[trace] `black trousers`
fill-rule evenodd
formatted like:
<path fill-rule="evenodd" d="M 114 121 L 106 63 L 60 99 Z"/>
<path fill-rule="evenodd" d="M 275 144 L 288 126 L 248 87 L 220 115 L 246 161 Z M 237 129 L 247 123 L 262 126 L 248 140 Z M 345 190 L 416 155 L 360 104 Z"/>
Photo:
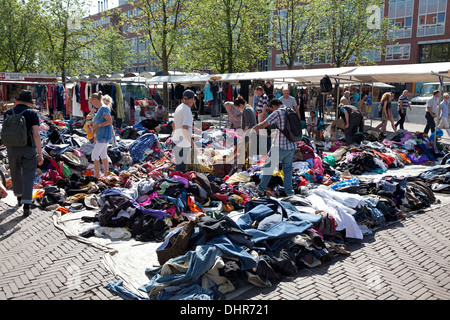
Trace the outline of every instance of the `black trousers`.
<path fill-rule="evenodd" d="M 395 122 L 395 127 L 399 126 L 400 124 L 400 129 L 404 130 L 404 124 L 406 117 L 406 112 L 402 112 L 404 113 L 400 113 L 399 112 L 400 118 L 396 124 Z"/>
<path fill-rule="evenodd" d="M 435 121 L 434 119 L 429 112 L 427 112 L 425 118 L 426 116 L 427 124 L 424 130 L 425 135 L 426 134 L 431 130 L 431 133 L 434 133 L 435 131 Z"/>

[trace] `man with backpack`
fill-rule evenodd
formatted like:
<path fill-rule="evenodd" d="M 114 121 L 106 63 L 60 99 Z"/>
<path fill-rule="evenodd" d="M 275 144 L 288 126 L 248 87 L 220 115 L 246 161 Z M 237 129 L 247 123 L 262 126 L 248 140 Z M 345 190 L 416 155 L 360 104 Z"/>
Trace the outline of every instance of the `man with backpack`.
<path fill-rule="evenodd" d="M 257 131 L 266 128 L 270 125 L 274 125 L 278 128 L 273 143 L 262 172 L 262 176 L 260 184 L 258 186 L 258 196 L 264 196 L 266 187 L 267 187 L 271 179 L 274 170 L 281 162 L 282 164 L 284 178 L 283 182 L 285 193 L 289 196 L 294 194 L 292 183 L 292 166 L 295 150 L 297 145 L 293 138 L 288 139 L 289 133 L 284 132 L 287 126 L 287 119 L 286 114 L 290 111 L 283 107 L 283 103 L 278 99 L 273 99 L 270 103 L 268 108 L 272 113 L 265 120 L 253 127 L 253 130 Z M 296 115 L 295 111 L 292 113 Z"/>
<path fill-rule="evenodd" d="M 41 141 L 39 131 L 39 117 L 36 111 L 32 109 L 33 105 L 32 94 L 30 90 L 22 90 L 15 102 L 16 106 L 5 112 L 1 135 L 2 142 L 7 148 L 7 152 L 14 194 L 17 198 L 19 207 L 23 203 L 23 215 L 27 216 L 31 213 L 32 195 L 36 169 L 43 164 L 43 157 Z"/>

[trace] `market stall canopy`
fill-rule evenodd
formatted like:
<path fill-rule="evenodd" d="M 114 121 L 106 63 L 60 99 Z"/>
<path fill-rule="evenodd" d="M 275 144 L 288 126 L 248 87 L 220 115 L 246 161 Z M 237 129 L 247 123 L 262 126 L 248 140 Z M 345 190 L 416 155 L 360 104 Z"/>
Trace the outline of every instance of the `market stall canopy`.
<path fill-rule="evenodd" d="M 156 76 L 150 79 L 148 79 L 147 84 L 168 82 L 169 83 L 181 83 L 200 84 L 212 80 L 224 82 L 236 82 L 250 80 L 274 80 L 279 83 L 295 83 L 297 82 L 319 84 L 321 79 L 326 75 L 330 77 L 337 77 L 355 69 L 355 67 L 345 67 L 341 68 L 310 69 L 288 70 L 277 70 L 257 72 L 237 73 L 216 74 L 212 75 L 200 75 L 196 74 L 180 76 Z"/>
<path fill-rule="evenodd" d="M 139 75 L 138 73 L 128 72 L 130 73 L 126 73 L 123 77 L 125 78 L 138 77 Z"/>
<path fill-rule="evenodd" d="M 143 78 L 151 78 L 155 76 L 155 73 L 153 72 L 145 71 L 139 74 L 139 76 Z"/>
<path fill-rule="evenodd" d="M 443 63 L 415 64 L 389 65 L 377 66 L 368 66 L 358 67 L 352 71 L 346 74 L 346 77 L 350 77 L 353 81 L 370 82 L 388 82 L 392 83 L 399 82 L 428 82 L 437 81 L 438 79 L 437 75 L 450 77 L 450 62 L 445 62 Z"/>
<path fill-rule="evenodd" d="M 387 83 L 380 82 L 370 83 L 363 83 L 353 82 L 353 83 L 346 85 L 345 86 L 345 87 L 352 86 L 358 87 L 359 86 L 371 86 L 379 88 L 395 88 L 395 86 L 387 84 Z"/>
<path fill-rule="evenodd" d="M 122 73 L 115 73 L 111 75 L 111 79 L 122 79 L 124 76 L 124 74 Z"/>
<path fill-rule="evenodd" d="M 193 74 L 194 75 L 171 76 L 173 75 L 165 76 L 156 76 L 147 80 L 147 84 L 157 84 L 166 82 L 169 83 L 199 84 L 203 84 L 208 81 L 210 80 L 210 78 L 214 75 L 207 75 Z"/>
<path fill-rule="evenodd" d="M 304 83 L 319 84 L 322 79 L 326 76 L 333 78 L 339 78 L 340 83 L 349 82 L 346 78 L 347 74 L 352 71 L 356 69 L 356 67 L 342 67 L 340 68 L 328 68 L 310 69 L 288 70 L 280 71 L 276 71 L 281 74 L 279 75 L 274 74 L 274 79 L 280 79 L 280 76 L 287 79 L 291 78 L 296 80 L 298 82 Z"/>

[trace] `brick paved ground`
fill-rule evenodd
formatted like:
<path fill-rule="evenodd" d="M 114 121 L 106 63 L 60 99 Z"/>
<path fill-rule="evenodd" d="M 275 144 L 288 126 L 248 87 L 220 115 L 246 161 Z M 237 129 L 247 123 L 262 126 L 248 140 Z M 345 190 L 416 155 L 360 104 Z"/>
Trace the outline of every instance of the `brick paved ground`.
<path fill-rule="evenodd" d="M 243 300 L 272 300 L 355 299 L 359 300 L 376 299 L 428 299 L 433 300 L 450 299 L 450 206 L 418 214 L 379 231 L 348 248 L 351 253 L 348 257 L 338 256 L 331 262 L 316 268 L 300 270 L 296 277 L 285 279 L 272 288 L 264 289 L 254 287 L 236 298 Z M 22 218 L 21 211 L 10 207 L 0 201 L 0 300 L 59 300 L 63 299 L 80 300 L 121 300 L 102 287 L 115 278 L 105 269 L 100 259 L 105 254 L 100 250 L 74 240 L 67 239 L 64 234 L 53 226 L 51 213 L 37 210 L 28 218 Z"/>
<path fill-rule="evenodd" d="M 54 227 L 50 212 L 36 210 L 27 218 L 23 218 L 21 209 L 12 208 L 0 201 L 0 300 L 10 299 L 15 300 L 57 300 L 68 299 L 81 300 L 88 299 L 121 300 L 102 287 L 108 282 L 113 280 L 113 276 L 107 271 L 100 260 L 104 252 L 74 240 L 70 240 L 59 230 Z"/>
<path fill-rule="evenodd" d="M 278 286 L 266 289 L 254 289 L 237 297 L 237 299 L 254 300 L 295 300 L 302 299 L 309 300 L 313 299 L 340 300 L 365 300 L 369 299 L 386 300 L 448 300 L 450 295 L 450 208 L 447 204 L 445 208 L 434 209 L 430 211 L 416 214 L 409 218 L 378 231 L 370 236 L 366 236 L 363 241 L 352 245 L 347 248 L 352 254 L 347 257 L 339 256 L 329 263 L 316 268 L 300 270 L 296 277 L 282 280 Z"/>

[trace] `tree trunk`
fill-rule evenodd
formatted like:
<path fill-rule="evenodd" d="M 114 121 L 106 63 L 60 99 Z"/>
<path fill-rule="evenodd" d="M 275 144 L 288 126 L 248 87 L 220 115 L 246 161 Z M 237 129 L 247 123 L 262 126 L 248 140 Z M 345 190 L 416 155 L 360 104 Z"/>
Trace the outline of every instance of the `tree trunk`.
<path fill-rule="evenodd" d="M 231 16 L 231 12 L 230 3 L 227 3 L 226 10 L 226 18 L 227 38 L 227 47 L 228 45 L 227 51 L 228 69 L 228 73 L 233 73 L 233 31 L 231 25 L 231 21 L 232 17 Z"/>
<path fill-rule="evenodd" d="M 167 53 L 165 48 L 163 45 L 162 54 L 162 58 L 163 72 L 164 76 L 168 76 L 169 74 L 169 69 Z M 167 90 L 168 88 L 168 84 L 169 83 L 165 82 L 163 84 L 163 103 L 165 108 L 169 109 L 169 98 Z"/>

